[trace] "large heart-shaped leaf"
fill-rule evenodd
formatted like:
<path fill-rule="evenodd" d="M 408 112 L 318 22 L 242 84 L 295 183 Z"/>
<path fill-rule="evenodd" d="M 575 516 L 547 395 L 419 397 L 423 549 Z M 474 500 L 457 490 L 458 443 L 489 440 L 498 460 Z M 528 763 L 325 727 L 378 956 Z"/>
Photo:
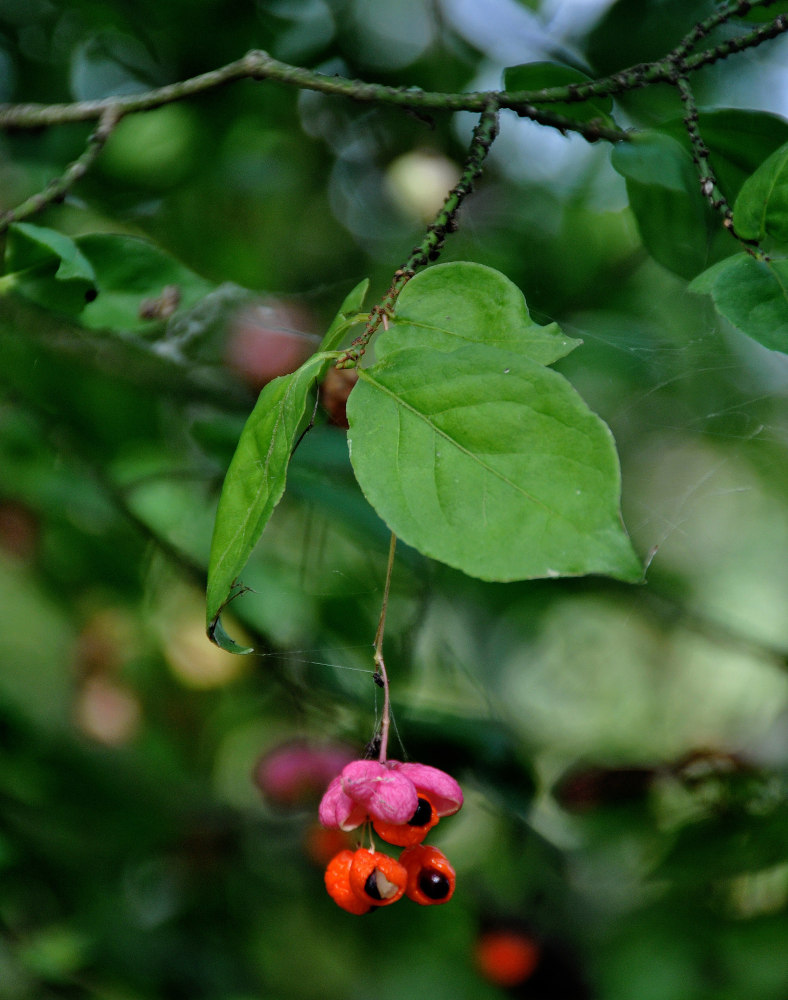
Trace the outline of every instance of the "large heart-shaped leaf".
<path fill-rule="evenodd" d="M 455 262 L 435 266 L 413 278 L 400 294 L 393 323 L 388 332 L 381 333 L 375 343 L 377 357 L 382 358 L 388 350 L 422 346 L 430 350 L 449 351 L 471 343 L 482 343 L 512 351 L 543 364 L 550 364 L 571 352 L 581 341 L 565 336 L 555 322 L 543 327 L 531 318 L 522 291 L 503 274 L 487 266 L 469 262 Z"/>
<path fill-rule="evenodd" d="M 502 580 L 603 573 L 634 582 L 643 572 L 619 516 L 619 465 L 611 433 L 602 421 L 594 415 L 562 376 L 519 354 L 482 344 L 473 344 L 450 351 L 432 352 L 415 346 L 388 352 L 380 362 L 363 371 L 348 403 L 351 461 L 363 492 L 394 533 L 425 554 L 483 579 Z"/>

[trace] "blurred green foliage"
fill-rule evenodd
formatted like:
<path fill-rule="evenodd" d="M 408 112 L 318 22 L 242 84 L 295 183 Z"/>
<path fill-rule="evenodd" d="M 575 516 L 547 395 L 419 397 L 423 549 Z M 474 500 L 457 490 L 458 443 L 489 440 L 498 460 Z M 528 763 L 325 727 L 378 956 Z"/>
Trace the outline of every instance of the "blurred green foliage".
<path fill-rule="evenodd" d="M 370 659 L 386 564 L 387 532 L 354 485 L 344 433 L 321 413 L 291 463 L 289 487 L 244 576 L 251 590 L 231 608 L 257 654 L 235 658 L 211 647 L 203 633 L 205 571 L 219 486 L 267 368 L 258 346 L 272 328 L 313 349 L 347 292 L 369 274 L 374 302 L 424 229 L 423 208 L 390 168 L 405 152 L 455 172 L 470 134 L 466 115 L 430 119 L 249 80 L 123 122 L 91 172 L 66 199 L 34 220 L 89 247 L 114 246 L 106 281 L 123 272 L 126 249 L 145 237 L 162 250 L 150 265 L 152 298 L 190 274 L 189 296 L 169 319 L 165 298 L 125 337 L 14 295 L 0 298 L 0 867 L 0 1000 L 200 1000 L 303 998 L 494 998 L 503 991 L 482 978 L 473 958 L 480 929 L 505 921 L 544 941 L 541 971 L 512 995 L 610 1000 L 782 1000 L 788 980 L 787 718 L 788 495 L 786 361 L 729 326 L 677 275 L 719 259 L 718 245 L 671 248 L 684 208 L 638 229 L 635 167 L 614 171 L 608 147 L 550 134 L 508 115 L 482 180 L 442 258 L 496 266 L 523 290 L 534 315 L 584 342 L 557 366 L 613 429 L 622 462 L 624 515 L 638 552 L 650 565 L 646 587 L 595 578 L 502 585 L 476 582 L 400 546 L 388 616 L 386 648 L 400 752 L 451 771 L 467 789 L 467 805 L 434 836 L 458 870 L 458 891 L 448 907 L 396 906 L 369 919 L 346 916 L 326 896 L 313 842 L 314 802 L 288 811 L 265 800 L 250 778 L 258 756 L 288 739 L 341 740 L 362 754 L 379 710 Z M 0 99 L 58 102 L 140 91 L 217 67 L 254 47 L 325 71 L 434 90 L 475 90 L 504 69 L 493 46 L 462 31 L 461 5 L 398 1 L 381 7 L 361 0 L 256 3 L 6 0 L 0 8 Z M 665 53 L 714 3 L 617 2 L 561 39 L 590 76 Z M 13 208 L 81 153 L 89 127 L 70 125 L 0 139 L 0 209 Z M 736 74 L 751 107 L 774 111 L 770 80 L 786 50 L 780 39 L 698 77 L 709 111 L 726 106 L 726 74 Z M 640 127 L 658 124 L 675 153 L 678 97 L 665 87 L 637 92 L 613 110 Z M 784 122 L 749 116 L 763 160 L 784 141 Z M 540 5 L 499 3 L 488 14 L 503 35 Z M 740 164 L 736 185 L 757 168 L 748 149 Z"/>

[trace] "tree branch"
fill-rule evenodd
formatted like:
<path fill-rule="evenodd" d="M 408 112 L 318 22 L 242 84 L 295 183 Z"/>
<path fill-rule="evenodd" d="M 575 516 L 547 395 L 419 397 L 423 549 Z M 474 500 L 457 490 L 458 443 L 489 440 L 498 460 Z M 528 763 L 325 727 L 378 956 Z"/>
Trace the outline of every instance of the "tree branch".
<path fill-rule="evenodd" d="M 418 269 L 437 259 L 448 235 L 456 229 L 456 216 L 463 201 L 472 192 L 475 181 L 482 171 L 484 162 L 498 131 L 498 109 L 492 100 L 476 125 L 459 181 L 451 190 L 421 243 L 414 247 L 408 259 L 395 273 L 392 283 L 383 300 L 372 309 L 364 331 L 353 341 L 351 346 L 337 361 L 336 368 L 353 368 L 363 355 L 370 340 L 381 324 L 385 324 L 394 307 L 397 298 L 407 282 L 413 277 Z"/>
<path fill-rule="evenodd" d="M 281 62 L 263 51 L 253 50 L 242 58 L 215 70 L 144 93 L 64 104 L 0 104 L 0 129 L 31 129 L 100 119 L 111 110 L 120 118 L 128 114 L 146 111 L 208 92 L 235 81 L 245 79 L 276 81 L 300 89 L 307 89 L 366 103 L 382 104 L 415 110 L 483 112 L 492 102 L 546 126 L 579 133 L 591 138 L 616 142 L 626 138 L 626 133 L 592 123 L 578 121 L 551 112 L 540 105 L 558 102 L 582 102 L 596 96 L 611 95 L 661 82 L 672 82 L 676 55 L 686 53 L 712 28 L 755 7 L 764 7 L 775 0 L 741 0 L 696 25 L 673 52 L 655 62 L 633 66 L 596 81 L 534 91 L 496 91 L 457 93 L 428 92 L 414 88 L 394 87 L 325 74 Z M 729 55 L 760 44 L 788 30 L 788 15 L 783 15 L 738 37 L 725 40 L 714 47 L 687 57 L 684 62 L 685 72 L 691 73 Z"/>
<path fill-rule="evenodd" d="M 722 191 L 709 159 L 709 150 L 702 138 L 699 128 L 699 116 L 693 92 L 686 77 L 679 70 L 675 82 L 685 109 L 684 121 L 692 150 L 692 157 L 698 171 L 701 192 L 714 210 L 720 212 L 723 217 L 723 226 L 742 244 L 747 252 L 759 257 L 764 257 L 757 241 L 744 239 L 736 233 L 733 221 L 733 211 L 727 199 Z"/>
<path fill-rule="evenodd" d="M 11 224 L 30 217 L 42 210 L 48 205 L 62 199 L 67 193 L 91 168 L 120 119 L 114 107 L 110 106 L 101 115 L 98 126 L 89 138 L 84 152 L 68 166 L 61 176 L 49 182 L 43 190 L 36 193 L 14 208 L 0 214 L 0 234 L 6 231 Z"/>

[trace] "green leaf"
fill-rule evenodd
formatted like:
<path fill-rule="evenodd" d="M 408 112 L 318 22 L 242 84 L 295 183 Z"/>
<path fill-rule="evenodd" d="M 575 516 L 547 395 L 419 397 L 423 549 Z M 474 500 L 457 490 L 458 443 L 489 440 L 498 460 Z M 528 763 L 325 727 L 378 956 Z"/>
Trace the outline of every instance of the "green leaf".
<path fill-rule="evenodd" d="M 642 240 L 650 254 L 666 268 L 686 278 L 695 276 L 707 263 L 707 245 L 706 206 L 698 187 L 698 179 L 690 156 L 673 138 L 654 132 L 636 135 L 631 142 L 617 144 L 612 151 L 612 166 L 625 178 L 630 205 L 636 219 Z"/>
<path fill-rule="evenodd" d="M 778 0 L 778 2 L 773 2 L 766 6 L 755 7 L 738 19 L 744 21 L 757 22 L 764 23 L 772 20 L 779 14 L 788 13 L 788 2 L 785 0 Z"/>
<path fill-rule="evenodd" d="M 679 880 L 685 884 L 690 884 L 734 877 L 748 871 L 762 870 L 777 864 L 784 864 L 786 859 L 786 837 L 788 833 L 788 807 L 783 802 L 763 816 L 754 811 L 732 811 L 702 819 L 679 830 L 673 845 L 657 869 L 659 876 Z"/>
<path fill-rule="evenodd" d="M 710 263 L 729 256 L 732 246 L 730 234 L 721 226 L 721 215 L 712 211 L 701 192 L 683 119 L 676 118 L 662 123 L 653 131 L 636 134 L 630 143 L 616 145 L 612 153 L 612 164 L 626 179 L 630 204 L 646 249 L 663 266 L 685 278 L 692 278 Z M 776 115 L 736 109 L 700 112 L 698 124 L 722 191 L 731 204 L 745 181 L 775 149 L 788 141 L 788 123 Z"/>
<path fill-rule="evenodd" d="M 296 372 L 275 379 L 264 388 L 244 427 L 225 479 L 216 516 L 209 563 L 207 597 L 207 625 L 209 637 L 231 651 L 240 651 L 220 627 L 219 615 L 238 588 L 237 578 L 243 569 L 284 491 L 289 460 L 307 413 L 310 392 L 330 363 L 332 357 L 321 353 L 311 356 Z"/>
<path fill-rule="evenodd" d="M 740 330 L 769 349 L 788 353 L 788 260 L 759 260 L 745 252 L 729 258 L 703 274 L 690 284 L 690 291 L 710 293 L 718 312 Z"/>
<path fill-rule="evenodd" d="M 116 234 L 90 234 L 73 239 L 59 232 L 20 222 L 10 227 L 6 257 L 6 274 L 0 281 L 0 290 L 11 289 L 45 308 L 77 317 L 82 325 L 89 328 L 129 332 L 159 330 L 158 325 L 140 314 L 143 301 L 158 299 L 167 286 L 177 287 L 179 308 L 190 308 L 212 291 L 214 286 L 144 239 Z"/>
<path fill-rule="evenodd" d="M 777 149 L 788 141 L 788 122 L 780 116 L 765 112 L 731 108 L 699 111 L 698 130 L 710 152 L 710 159 L 721 188 L 729 202 L 733 204 L 745 180 Z M 677 140 L 691 157 L 691 147 L 683 118 L 673 118 L 657 126 L 659 131 Z M 715 225 L 715 230 L 719 230 L 719 216 L 711 215 Z M 730 235 L 723 233 L 726 237 L 729 251 Z"/>
<path fill-rule="evenodd" d="M 534 62 L 506 68 L 503 75 L 503 86 L 508 91 L 532 91 L 577 84 L 584 84 L 592 81 L 591 77 L 573 67 L 561 63 L 543 62 Z M 546 102 L 533 101 L 534 106 L 579 121 L 587 121 L 598 119 L 609 125 L 614 123 L 611 114 L 613 106 L 612 98 L 608 96 L 601 96 L 582 101 Z"/>
<path fill-rule="evenodd" d="M 601 573 L 632 581 L 638 580 L 643 572 L 621 522 L 619 512 L 619 465 L 611 434 L 602 421 L 592 413 L 563 377 L 523 356 L 478 343 L 450 351 L 431 352 L 427 343 L 390 352 L 373 367 L 363 369 L 348 402 L 351 461 L 364 494 L 394 533 L 421 552 L 481 579 L 506 580 Z M 443 305 L 451 310 L 463 296 L 457 295 Z"/>
<path fill-rule="evenodd" d="M 179 308 L 189 308 L 214 289 L 214 285 L 196 274 L 148 241 L 136 237 L 111 234 L 92 234 L 77 238 L 76 242 L 80 250 L 89 259 L 95 272 L 98 295 L 95 300 L 85 307 L 79 319 L 88 328 L 133 331 L 157 329 L 157 325 L 139 313 L 144 299 L 157 299 L 167 286 L 176 286 L 179 294 Z"/>
<path fill-rule="evenodd" d="M 781 241 L 788 240 L 788 142 L 769 157 L 743 184 L 734 207 L 734 223 L 737 233 L 746 239 L 761 240 L 767 235 Z"/>
<path fill-rule="evenodd" d="M 621 67 L 661 59 L 693 25 L 708 13 L 709 0 L 655 0 L 646 4 L 641 0 L 616 0 L 596 22 L 585 43 L 585 53 L 591 65 L 600 76 L 615 72 Z"/>
<path fill-rule="evenodd" d="M 323 352 L 337 350 L 341 344 L 344 337 L 349 329 L 358 322 L 357 317 L 362 308 L 369 284 L 369 279 L 362 279 L 346 297 L 322 340 L 319 350 Z"/>
<path fill-rule="evenodd" d="M 728 257 L 723 260 L 718 262 L 707 269 L 700 274 L 692 281 L 688 287 L 692 291 L 699 294 L 711 294 L 714 286 L 719 276 L 729 268 L 733 258 Z"/>
<path fill-rule="evenodd" d="M 500 272 L 484 265 L 466 262 L 455 262 L 435 266 L 419 274 L 406 285 L 398 298 L 395 316 L 388 332 L 381 332 L 375 341 L 376 356 L 381 359 L 389 350 L 425 346 L 432 351 L 449 351 L 471 343 L 482 343 L 512 351 L 541 364 L 550 364 L 571 352 L 581 341 L 564 336 L 555 322 L 542 327 L 531 319 L 522 291 Z M 458 288 L 462 288 L 462 296 L 455 294 Z"/>
<path fill-rule="evenodd" d="M 0 291 L 12 290 L 40 306 L 58 312 L 72 315 L 80 312 L 85 307 L 86 297 L 94 291 L 96 278 L 93 267 L 73 239 L 57 231 L 26 223 L 17 223 L 9 227 L 5 258 L 5 274 L 0 280 Z"/>
<path fill-rule="evenodd" d="M 248 654 L 254 652 L 252 647 L 243 646 L 236 642 L 226 631 L 221 620 L 221 612 L 209 623 L 207 633 L 212 642 L 225 651 L 241 655 Z M 243 587 L 232 593 L 228 601 L 235 598 L 243 593 Z"/>
<path fill-rule="evenodd" d="M 89 282 L 94 279 L 94 273 L 90 263 L 82 254 L 74 240 L 57 231 L 26 223 L 16 223 L 9 228 L 9 236 L 6 257 L 6 269 L 11 272 L 27 270 L 45 262 L 57 261 L 57 268 L 55 274 L 58 280 L 64 281 L 78 279 Z"/>

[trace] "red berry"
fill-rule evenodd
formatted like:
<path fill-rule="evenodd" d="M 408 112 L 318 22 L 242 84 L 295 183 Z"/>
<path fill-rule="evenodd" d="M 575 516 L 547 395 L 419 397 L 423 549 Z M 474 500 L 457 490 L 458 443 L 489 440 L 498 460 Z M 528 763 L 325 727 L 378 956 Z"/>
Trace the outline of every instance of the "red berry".
<path fill-rule="evenodd" d="M 456 881 L 455 871 L 444 854 L 438 848 L 421 844 L 417 844 L 406 849 L 400 856 L 400 864 L 404 866 L 408 874 L 406 893 L 409 898 L 421 905 L 433 905 L 445 903 L 451 898 L 454 892 Z"/>
<path fill-rule="evenodd" d="M 325 873 L 325 885 L 330 896 L 340 907 L 353 914 L 360 915 L 368 912 L 371 908 L 371 901 L 367 901 L 355 892 L 350 884 L 349 875 L 356 852 L 347 849 L 339 852 L 329 863 Z"/>
<path fill-rule="evenodd" d="M 428 797 L 419 792 L 418 805 L 411 819 L 406 824 L 395 824 L 374 819 L 373 826 L 380 837 L 388 843 L 399 846 L 408 847 L 422 842 L 431 828 L 438 823 L 439 818 Z"/>
<path fill-rule="evenodd" d="M 349 874 L 349 884 L 359 898 L 374 906 L 390 905 L 400 899 L 405 892 L 408 876 L 406 869 L 393 858 L 383 853 L 371 851 L 365 848 L 359 848 L 354 855 Z"/>
<path fill-rule="evenodd" d="M 487 931 L 480 936 L 476 944 L 476 961 L 481 974 L 488 980 L 502 987 L 511 987 L 522 983 L 530 977 L 538 965 L 541 955 L 540 945 L 524 932 L 517 930 L 500 929 Z"/>

